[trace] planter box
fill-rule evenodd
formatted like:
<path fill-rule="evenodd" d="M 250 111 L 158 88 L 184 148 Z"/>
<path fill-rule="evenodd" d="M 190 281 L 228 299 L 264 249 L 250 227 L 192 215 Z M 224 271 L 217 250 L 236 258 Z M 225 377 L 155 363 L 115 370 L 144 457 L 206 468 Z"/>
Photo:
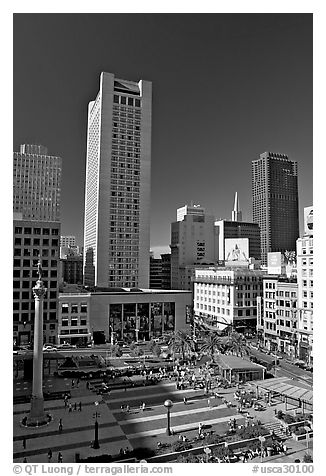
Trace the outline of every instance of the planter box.
<path fill-rule="evenodd" d="M 218 447 L 225 447 L 225 443 L 223 441 L 222 443 L 206 445 L 189 449 L 178 452 L 174 452 L 163 454 L 146 459 L 148 463 L 158 463 L 171 462 L 176 461 L 179 456 L 186 456 L 190 454 L 197 455 L 204 454 L 204 448 L 208 447 L 212 450 Z M 234 451 L 240 448 L 246 447 L 248 444 L 256 442 L 260 446 L 260 441 L 258 437 L 250 439 L 232 442 L 228 442 L 228 448 Z M 269 434 L 265 436 L 270 436 Z"/>
<path fill-rule="evenodd" d="M 309 439 L 313 438 L 313 432 L 308 432 L 310 433 L 300 434 L 302 435 L 297 435 L 294 433 L 292 433 L 292 439 L 296 441 L 304 441 L 308 438 Z"/>

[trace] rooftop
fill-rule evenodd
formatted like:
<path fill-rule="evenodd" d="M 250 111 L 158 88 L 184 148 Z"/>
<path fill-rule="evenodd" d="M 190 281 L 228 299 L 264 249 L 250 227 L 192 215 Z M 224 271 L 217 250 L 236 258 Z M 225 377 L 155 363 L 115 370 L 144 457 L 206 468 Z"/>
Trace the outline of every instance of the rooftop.
<path fill-rule="evenodd" d="M 239 370 L 257 370 L 264 369 L 265 367 L 259 364 L 257 364 L 239 357 L 231 355 L 225 355 L 221 354 L 217 356 L 217 362 L 220 367 L 224 369 Z"/>

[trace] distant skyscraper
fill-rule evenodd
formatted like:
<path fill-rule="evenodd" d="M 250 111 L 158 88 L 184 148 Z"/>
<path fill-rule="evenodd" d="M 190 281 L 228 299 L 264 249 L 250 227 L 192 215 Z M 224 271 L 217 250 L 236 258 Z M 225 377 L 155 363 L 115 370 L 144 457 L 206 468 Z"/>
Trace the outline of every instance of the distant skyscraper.
<path fill-rule="evenodd" d="M 215 227 L 218 233 L 218 260 L 224 260 L 228 257 L 225 254 L 225 239 L 238 238 L 236 239 L 248 238 L 249 242 L 249 258 L 253 258 L 260 260 L 261 256 L 260 241 L 260 229 L 258 223 L 246 222 L 242 222 L 242 212 L 240 211 L 238 195 L 236 191 L 235 195 L 234 206 L 231 214 L 232 218 L 231 220 L 219 220 L 215 222 Z"/>
<path fill-rule="evenodd" d="M 261 255 L 263 264 L 267 265 L 267 253 L 277 251 L 296 250 L 296 241 L 299 235 L 298 198 L 297 162 L 290 160 L 287 155 L 268 152 L 261 154 L 259 159 L 252 162 L 252 189 L 253 211 L 253 221 L 259 224 L 261 232 Z"/>
<path fill-rule="evenodd" d="M 101 287 L 149 287 L 149 258 L 150 238 L 149 221 L 150 191 L 152 83 L 142 80 L 138 82 L 118 79 L 113 74 L 102 72 L 100 79 L 100 89 L 95 100 L 89 103 L 88 112 L 88 126 L 84 233 L 84 243 L 85 283 Z M 93 264 L 88 260 L 93 256 Z M 90 282 L 94 274 L 94 283 Z"/>
<path fill-rule="evenodd" d="M 239 208 L 239 204 L 238 193 L 236 192 L 235 194 L 234 207 L 232 211 L 231 217 L 231 221 L 234 222 L 241 222 L 242 220 L 242 213 Z"/>
<path fill-rule="evenodd" d="M 71 235 L 67 236 L 61 236 L 60 239 L 60 246 L 63 247 L 72 247 L 76 246 L 76 237 Z"/>
<path fill-rule="evenodd" d="M 41 145 L 34 145 L 22 144 L 19 152 L 14 152 L 13 185 L 13 211 L 21 214 L 24 220 L 60 221 L 60 203 L 61 181 L 62 158 L 48 155 L 48 149 Z"/>

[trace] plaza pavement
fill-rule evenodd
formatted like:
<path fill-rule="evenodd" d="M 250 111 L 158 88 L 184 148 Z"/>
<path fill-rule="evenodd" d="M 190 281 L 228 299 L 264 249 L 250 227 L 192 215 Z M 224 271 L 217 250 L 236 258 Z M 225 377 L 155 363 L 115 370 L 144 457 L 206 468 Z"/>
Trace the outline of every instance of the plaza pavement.
<path fill-rule="evenodd" d="M 191 438 L 198 434 L 198 426 L 200 422 L 208 429 L 214 429 L 217 434 L 225 433 L 229 429 L 228 420 L 235 418 L 240 425 L 245 419 L 236 413 L 236 407 L 228 408 L 220 398 L 210 398 L 210 408 L 208 404 L 208 399 L 203 390 L 177 390 L 174 382 L 162 382 L 154 386 L 133 388 L 125 390 L 112 390 L 109 395 L 99 396 L 87 389 L 85 381 L 81 381 L 78 388 L 71 388 L 71 379 L 51 379 L 47 384 L 54 385 L 56 390 L 71 390 L 71 404 L 82 402 L 82 412 L 65 409 L 63 400 L 54 400 L 45 402 L 45 407 L 53 417 L 53 422 L 46 426 L 38 429 L 27 429 L 20 426 L 20 421 L 30 408 L 29 404 L 14 405 L 14 462 L 22 462 L 24 457 L 30 462 L 48 462 L 47 454 L 50 447 L 53 453 L 52 462 L 56 462 L 58 451 L 62 453 L 64 462 L 75 462 L 75 454 L 79 453 L 81 458 L 105 454 L 117 454 L 121 448 L 156 448 L 158 443 L 177 441 L 179 433 Z M 262 412 L 257 412 L 251 409 L 248 411 L 254 421 L 258 419 L 264 424 L 277 431 L 277 422 L 274 417 L 275 409 L 285 409 L 282 403 L 268 407 Z M 267 458 L 263 461 L 284 462 L 292 462 L 298 458 L 302 460 L 305 450 L 304 444 L 288 440 L 289 455 Z M 166 436 L 166 410 L 163 404 L 168 397 L 174 404 L 171 411 L 171 427 L 176 434 L 172 436 Z M 94 438 L 94 413 L 96 408 L 100 412 L 99 425 L 99 434 L 100 450 L 91 449 L 91 442 Z M 235 403 L 233 397 L 234 389 L 218 390 L 229 401 Z M 58 427 L 60 417 L 63 424 L 63 431 L 59 434 Z M 128 413 L 120 407 L 129 405 L 130 409 Z M 143 411 L 139 408 L 143 402 L 147 405 Z M 185 395 L 188 400 L 187 406 L 182 402 Z M 24 436 L 26 441 L 26 449 L 22 448 Z M 101 403 L 95 408 L 95 400 Z M 258 462 L 257 458 L 251 462 Z"/>

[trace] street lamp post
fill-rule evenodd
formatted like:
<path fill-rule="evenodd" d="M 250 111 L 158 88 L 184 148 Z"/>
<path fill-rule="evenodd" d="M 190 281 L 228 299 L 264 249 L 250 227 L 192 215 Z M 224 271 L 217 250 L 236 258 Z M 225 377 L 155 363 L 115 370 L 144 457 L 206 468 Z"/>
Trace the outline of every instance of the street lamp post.
<path fill-rule="evenodd" d="M 262 464 L 263 461 L 263 443 L 265 442 L 266 438 L 263 436 L 259 436 L 259 438 L 261 445 L 261 456 L 260 460 Z"/>
<path fill-rule="evenodd" d="M 100 413 L 97 411 L 97 407 L 99 404 L 99 402 L 97 401 L 95 402 L 96 410 L 94 414 L 93 413 L 93 418 L 95 418 L 94 436 L 93 449 L 98 449 L 100 448 L 98 436 L 98 418 L 100 417 Z"/>
<path fill-rule="evenodd" d="M 173 403 L 170 399 L 166 399 L 168 400 L 165 400 L 164 405 L 167 410 L 167 423 L 166 434 L 171 437 L 172 433 L 170 425 L 170 413 L 172 406 L 173 408 Z"/>
<path fill-rule="evenodd" d="M 209 463 L 209 458 L 212 451 L 211 450 L 209 447 L 205 447 L 204 450 L 204 451 L 206 455 L 206 463 Z"/>

